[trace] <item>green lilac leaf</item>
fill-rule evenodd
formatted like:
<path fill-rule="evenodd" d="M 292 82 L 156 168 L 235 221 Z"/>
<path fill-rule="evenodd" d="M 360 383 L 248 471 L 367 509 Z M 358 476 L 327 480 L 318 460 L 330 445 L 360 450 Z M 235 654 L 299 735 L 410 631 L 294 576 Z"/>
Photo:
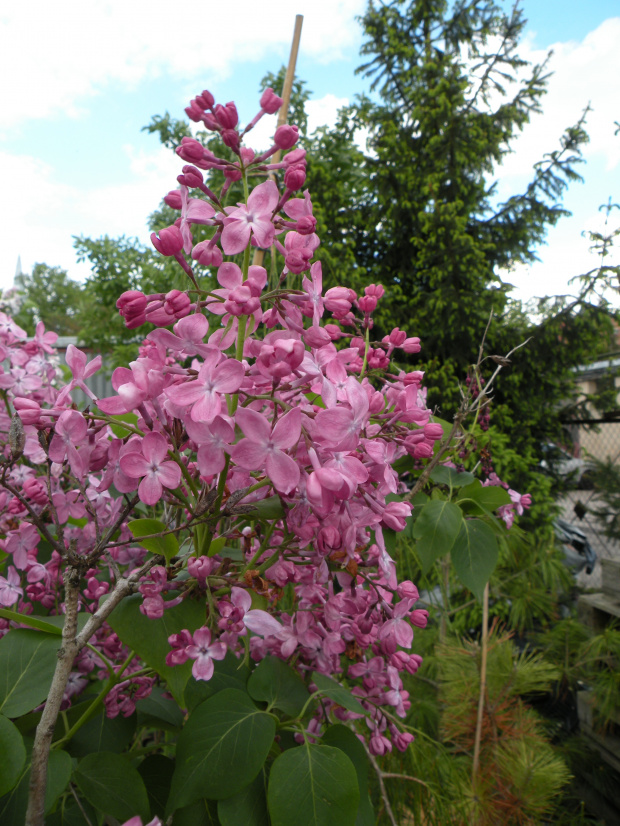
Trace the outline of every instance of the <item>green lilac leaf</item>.
<path fill-rule="evenodd" d="M 100 812 L 124 821 L 138 814 L 144 820 L 150 819 L 150 811 L 146 788 L 140 775 L 129 759 L 124 755 L 107 752 L 98 752 L 88 755 L 80 761 L 73 777 L 84 797 Z"/>
<path fill-rule="evenodd" d="M 511 503 L 511 499 L 507 490 L 500 486 L 493 485 L 483 486 L 477 478 L 474 482 L 462 488 L 459 492 L 458 504 L 465 510 L 470 509 L 472 505 L 478 507 L 476 511 L 479 515 L 494 512 L 497 508 Z"/>
<path fill-rule="evenodd" d="M 271 769 L 268 790 L 268 806 L 273 826 L 355 826 L 360 796 L 356 771 L 350 759 L 341 749 L 322 745 L 305 744 L 299 747 L 287 750 L 277 757 Z"/>
<path fill-rule="evenodd" d="M 368 714 L 361 704 L 348 689 L 342 686 L 334 680 L 320 672 L 314 671 L 312 674 L 312 680 L 316 686 L 321 695 L 328 697 L 335 703 L 354 713 L 365 715 Z"/>
<path fill-rule="evenodd" d="M 278 658 L 270 656 L 263 659 L 250 676 L 247 686 L 248 693 L 254 700 L 266 702 L 270 707 L 274 707 L 295 718 L 302 710 L 310 695 L 308 689 L 299 675 L 293 668 Z"/>
<path fill-rule="evenodd" d="M 165 815 L 165 809 L 175 766 L 174 760 L 159 754 L 150 754 L 138 765 L 138 771 L 145 785 L 152 813 L 162 819 Z"/>
<path fill-rule="evenodd" d="M 443 500 L 433 500 L 424 505 L 412 528 L 412 534 L 417 539 L 416 548 L 422 568 L 422 572 L 426 573 L 438 558 L 448 553 L 452 548 L 461 528 L 463 521 L 462 511 L 456 504 Z"/>
<path fill-rule="evenodd" d="M 273 716 L 259 710 L 245 692 L 233 688 L 224 690 L 199 705 L 191 714 L 178 740 L 176 756 L 177 765 L 173 778 L 168 808 L 169 813 L 202 797 L 219 800 L 236 794 L 254 779 L 263 765 L 272 746 L 276 728 L 276 722 Z"/>
<path fill-rule="evenodd" d="M 473 482 L 475 478 L 474 475 L 468 472 L 459 472 L 454 468 L 444 465 L 439 465 L 431 472 L 430 477 L 435 483 L 445 485 L 451 488 L 460 488 Z"/>
<path fill-rule="evenodd" d="M 354 826 L 375 826 L 376 820 L 369 794 L 369 761 L 365 748 L 351 729 L 342 724 L 330 725 L 322 739 L 322 745 L 331 746 L 341 749 L 350 759 L 355 769 L 360 793 L 360 800 Z"/>
<path fill-rule="evenodd" d="M 164 556 L 168 564 L 178 552 L 179 548 L 177 537 L 173 534 L 168 534 L 161 536 L 149 536 L 153 534 L 161 533 L 169 529 L 162 521 L 146 518 L 130 521 L 128 527 L 140 546 L 155 554 Z"/>
<path fill-rule="evenodd" d="M 28 757 L 26 765 L 22 768 L 18 783 L 12 789 L 0 802 L 0 824 L 10 826 L 17 826 L 25 821 L 28 800 L 30 772 L 30 753 L 32 749 L 32 739 L 26 745 Z M 67 752 L 60 750 L 55 750 L 50 753 L 47 768 L 47 781 L 44 805 L 44 814 L 48 814 L 68 785 L 71 776 L 72 762 Z"/>
<path fill-rule="evenodd" d="M 482 601 L 484 588 L 494 570 L 497 563 L 499 551 L 495 534 L 488 524 L 478 519 L 467 519 L 463 522 L 458 536 L 451 551 L 451 556 L 456 575 L 465 586 L 475 595 L 478 600 Z"/>
<path fill-rule="evenodd" d="M 247 786 L 235 795 L 229 798 L 219 801 L 217 809 L 221 826 L 265 826 L 270 826 L 266 794 L 266 780 L 264 771 L 260 771 L 256 778 Z"/>
<path fill-rule="evenodd" d="M 14 724 L 4 716 L 0 715 L 0 797 L 4 795 L 14 787 L 18 782 L 26 760 L 26 751 L 21 734 Z"/>
<path fill-rule="evenodd" d="M 13 629 L 0 640 L 0 712 L 8 717 L 18 717 L 30 711 L 41 703 L 47 697 L 57 662 L 57 652 L 61 644 L 61 638 L 37 631 L 24 629 Z"/>

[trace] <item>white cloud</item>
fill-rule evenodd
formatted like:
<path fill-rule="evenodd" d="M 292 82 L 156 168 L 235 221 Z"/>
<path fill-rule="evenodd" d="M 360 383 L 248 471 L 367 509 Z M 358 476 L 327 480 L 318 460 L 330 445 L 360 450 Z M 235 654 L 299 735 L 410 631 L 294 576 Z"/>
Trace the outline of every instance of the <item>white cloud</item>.
<path fill-rule="evenodd" d="M 547 67 L 552 74 L 548 81 L 547 92 L 541 99 L 542 113 L 534 116 L 513 145 L 515 151 L 506 157 L 499 171 L 503 180 L 499 191 L 510 185 L 510 178 L 530 173 L 534 163 L 542 159 L 542 154 L 559 148 L 559 141 L 565 129 L 575 124 L 586 106 L 590 103 L 592 110 L 587 116 L 586 128 L 591 140 L 584 150 L 584 158 L 602 157 L 609 172 L 616 170 L 620 161 L 620 137 L 614 136 L 614 121 L 620 121 L 618 103 L 620 96 L 620 50 L 616 47 L 620 39 L 620 17 L 608 19 L 578 42 L 555 43 L 550 47 L 553 52 Z M 531 48 L 531 40 L 526 39 L 519 49 L 519 56 L 534 63 L 543 63 L 548 52 Z"/>
<path fill-rule="evenodd" d="M 5 80 L 0 116 L 0 127 L 6 128 L 28 120 L 50 117 L 61 112 L 77 117 L 91 98 L 117 82 L 133 88 L 143 80 L 170 74 L 179 79 L 190 80 L 197 76 L 210 82 L 229 76 L 240 62 L 256 60 L 276 54 L 284 61 L 288 56 L 294 25 L 294 13 L 266 14 L 251 0 L 238 0 L 233 6 L 213 0 L 184 0 L 179 12 L 162 0 L 104 0 L 96 3 L 81 0 L 34 0 L 28 3 L 14 3 L 0 15 L 0 74 Z M 361 38 L 360 28 L 352 24 L 354 16 L 364 10 L 365 0 L 333 0 L 326 15 L 324 6 L 310 0 L 297 0 L 295 10 L 304 15 L 302 46 L 304 55 L 322 63 L 338 58 Z"/>
<path fill-rule="evenodd" d="M 11 287 L 18 254 L 21 258 L 23 272 L 30 272 L 34 263 L 43 262 L 66 269 L 72 277 L 85 277 L 89 270 L 87 264 L 77 265 L 71 236 L 83 234 L 90 237 L 129 235 L 140 237 L 143 242 L 148 240 L 146 220 L 168 190 L 175 187 L 175 178 L 179 171 L 179 160 L 163 147 L 152 153 L 146 153 L 128 145 L 123 148 L 128 158 L 131 175 L 127 184 L 103 186 L 86 189 L 56 180 L 52 167 L 31 156 L 0 153 L 0 175 L 5 192 L 11 192 L 11 197 L 2 199 L 0 223 L 3 229 L 3 243 L 0 252 L 0 288 Z"/>

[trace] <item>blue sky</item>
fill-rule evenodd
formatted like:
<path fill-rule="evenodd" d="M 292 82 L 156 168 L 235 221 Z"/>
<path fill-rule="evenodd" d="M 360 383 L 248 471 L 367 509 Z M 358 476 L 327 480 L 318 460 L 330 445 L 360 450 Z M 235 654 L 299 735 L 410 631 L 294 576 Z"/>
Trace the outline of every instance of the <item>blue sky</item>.
<path fill-rule="evenodd" d="M 4 80 L 0 110 L 0 175 L 5 188 L 0 217 L 5 232 L 0 251 L 0 287 L 10 287 L 18 254 L 27 272 L 37 260 L 64 267 L 75 278 L 85 277 L 86 266 L 76 264 L 71 236 L 136 235 L 147 241 L 146 218 L 166 191 L 175 186 L 178 161 L 159 146 L 157 139 L 140 131 L 153 115 L 167 110 L 178 118 L 191 96 L 209 87 L 219 101 L 235 100 L 245 121 L 256 113 L 258 80 L 287 61 L 295 11 L 305 15 L 297 73 L 314 93 L 308 110 L 313 125 L 332 121 L 337 107 L 368 87 L 356 74 L 362 35 L 354 17 L 364 11 L 364 0 L 301 0 L 283 7 L 267 4 L 260 18 L 256 4 L 241 0 L 234 5 L 185 0 L 180 18 L 161 0 L 104 0 L 96 4 L 77 0 L 33 1 L 0 14 L 0 66 Z M 564 128 L 575 122 L 590 99 L 595 110 L 589 118 L 591 141 L 581 170 L 586 183 L 573 185 L 564 202 L 574 214 L 550 233 L 548 245 L 540 248 L 541 264 L 509 274 L 521 297 L 566 291 L 567 278 L 591 266 L 582 232 L 601 225 L 597 207 L 611 196 L 620 201 L 620 137 L 613 137 L 613 120 L 620 121 L 620 8 L 618 0 L 593 0 L 589 4 L 552 0 L 524 0 L 522 7 L 529 22 L 519 54 L 538 62 L 552 46 L 551 80 L 543 114 L 528 127 L 499 173 L 501 191 L 508 194 L 526 185 L 533 163 L 555 148 Z M 225 15 L 234 8 L 233 21 Z"/>

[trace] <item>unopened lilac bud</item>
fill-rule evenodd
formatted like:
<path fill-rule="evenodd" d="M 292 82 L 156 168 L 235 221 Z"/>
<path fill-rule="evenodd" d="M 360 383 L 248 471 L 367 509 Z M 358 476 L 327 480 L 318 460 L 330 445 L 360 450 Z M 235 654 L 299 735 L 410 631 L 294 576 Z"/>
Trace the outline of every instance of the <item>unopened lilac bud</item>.
<path fill-rule="evenodd" d="M 222 129 L 221 136 L 223 141 L 225 145 L 234 150 L 238 149 L 240 142 L 240 138 L 238 132 L 234 129 Z"/>
<path fill-rule="evenodd" d="M 371 284 L 365 287 L 365 295 L 374 297 L 378 300 L 385 294 L 385 290 L 383 286 L 379 285 Z"/>
<path fill-rule="evenodd" d="M 430 441 L 434 441 L 442 439 L 444 434 L 443 429 L 441 425 L 436 423 L 429 423 L 424 426 L 423 430 L 425 438 Z"/>
<path fill-rule="evenodd" d="M 286 150 L 294 146 L 298 139 L 298 127 L 294 125 L 285 124 L 277 128 L 274 137 L 274 142 L 277 147 L 282 150 Z"/>
<path fill-rule="evenodd" d="M 180 210 L 182 208 L 182 204 L 181 195 L 179 190 L 172 190 L 163 198 L 164 202 L 168 206 L 174 209 Z"/>
<path fill-rule="evenodd" d="M 232 102 L 228 102 L 224 107 L 220 103 L 215 107 L 214 112 L 216 118 L 222 129 L 234 129 L 238 123 L 238 113 L 235 104 Z"/>
<path fill-rule="evenodd" d="M 284 155 L 283 162 L 288 166 L 300 163 L 305 162 L 306 150 L 302 149 L 296 149 Z"/>
<path fill-rule="evenodd" d="M 23 397 L 16 397 L 13 401 L 13 405 L 19 417 L 24 425 L 34 425 L 39 422 L 41 414 L 41 407 L 37 401 Z"/>
<path fill-rule="evenodd" d="M 181 231 L 175 224 L 159 231 L 159 238 L 156 233 L 151 233 L 151 242 L 160 253 L 165 256 L 174 256 L 182 251 L 184 242 Z"/>
<path fill-rule="evenodd" d="M 182 159 L 192 163 L 198 163 L 203 160 L 204 152 L 204 146 L 198 141 L 189 137 L 183 137 L 181 144 L 177 147 L 175 151 Z"/>
<path fill-rule="evenodd" d="M 243 162 L 245 166 L 250 164 L 254 161 L 255 155 L 255 151 L 248 147 L 244 147 L 240 149 L 240 155 Z"/>
<path fill-rule="evenodd" d="M 406 339 L 401 348 L 407 353 L 418 353 L 421 349 L 421 345 L 419 337 L 411 337 Z"/>
<path fill-rule="evenodd" d="M 366 295 L 359 298 L 357 303 L 360 310 L 366 314 L 370 314 L 376 309 L 377 303 L 377 297 L 370 295 Z"/>
<path fill-rule="evenodd" d="M 195 245 L 192 251 L 192 259 L 196 260 L 200 264 L 204 266 L 211 266 L 218 267 L 222 264 L 223 260 L 222 252 L 217 245 L 213 244 L 209 241 L 204 241 Z"/>
<path fill-rule="evenodd" d="M 164 301 L 164 308 L 169 314 L 173 315 L 178 319 L 184 317 L 190 313 L 191 301 L 187 293 L 174 289 L 166 294 Z"/>
<path fill-rule="evenodd" d="M 312 348 L 319 348 L 331 342 L 331 338 L 328 332 L 324 328 L 317 325 L 312 325 L 306 329 L 303 335 L 304 341 L 306 345 Z"/>
<path fill-rule="evenodd" d="M 182 170 L 183 174 L 178 176 L 177 179 L 179 183 L 188 187 L 193 188 L 199 187 L 203 182 L 203 175 L 195 166 L 189 165 L 185 165 Z"/>
<path fill-rule="evenodd" d="M 203 90 L 201 94 L 196 96 L 195 101 L 201 106 L 203 110 L 212 108 L 214 104 L 214 98 L 212 94 L 207 90 Z"/>
<path fill-rule="evenodd" d="M 184 111 L 185 111 L 189 119 L 195 122 L 201 122 L 203 115 L 203 110 L 198 103 L 194 100 L 192 100 L 187 108 L 186 106 Z"/>
<path fill-rule="evenodd" d="M 145 295 L 140 291 L 125 291 L 119 298 L 115 304 L 128 329 L 134 329 L 145 323 L 146 318 L 145 313 L 148 301 Z"/>
<path fill-rule="evenodd" d="M 414 458 L 428 458 L 432 457 L 433 453 L 433 445 L 428 442 L 422 442 L 414 446 L 413 454 Z"/>
<path fill-rule="evenodd" d="M 303 216 L 298 220 L 296 230 L 300 235 L 309 235 L 313 234 L 316 228 L 317 221 L 314 216 L 307 215 L 309 216 Z"/>
<path fill-rule="evenodd" d="M 293 191 L 300 189 L 306 181 L 306 170 L 304 165 L 300 164 L 295 165 L 291 166 L 286 170 L 284 177 L 285 188 Z"/>
<path fill-rule="evenodd" d="M 272 88 L 268 86 L 263 93 L 260 99 L 260 107 L 268 114 L 273 114 L 278 111 L 282 104 L 283 103 L 282 98 L 275 94 Z"/>
<path fill-rule="evenodd" d="M 240 168 L 235 166 L 227 167 L 224 171 L 224 176 L 228 179 L 232 181 L 238 181 L 242 179 L 242 174 Z"/>

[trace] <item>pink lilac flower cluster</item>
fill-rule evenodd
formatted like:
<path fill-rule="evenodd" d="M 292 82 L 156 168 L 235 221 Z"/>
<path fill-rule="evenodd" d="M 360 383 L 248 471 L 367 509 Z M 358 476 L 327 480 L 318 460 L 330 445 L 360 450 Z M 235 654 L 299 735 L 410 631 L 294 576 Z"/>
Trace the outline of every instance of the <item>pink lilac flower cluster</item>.
<path fill-rule="evenodd" d="M 347 681 L 366 710 L 371 752 L 405 749 L 412 738 L 393 723 L 410 705 L 400 675 L 417 671 L 421 657 L 410 653 L 415 627 L 425 627 L 427 612 L 416 608 L 418 593 L 412 582 L 398 582 L 383 532 L 404 530 L 412 506 L 392 499 L 403 489 L 393 465 L 401 458 L 428 459 L 444 433 L 426 406 L 422 372 L 391 369 L 394 352 L 418 353 L 421 341 L 396 328 L 379 342 L 370 342 L 374 312 L 384 293 L 382 285 L 369 285 L 361 296 L 345 286 L 323 290 L 321 263 L 314 258 L 319 245 L 309 192 L 293 197 L 305 181 L 305 151 L 296 148 L 297 128 L 278 127 L 272 147 L 258 156 L 242 139 L 263 114 L 275 112 L 282 101 L 267 89 L 256 118 L 241 132 L 235 104 L 218 105 L 207 91 L 191 102 L 187 114 L 221 136 L 234 160 L 217 157 L 193 138 L 184 138 L 176 152 L 187 163 L 165 202 L 181 212 L 176 222 L 152 237 L 157 251 L 176 260 L 188 276 L 188 289 L 152 295 L 129 290 L 116 303 L 130 329 L 149 321 L 159 328 L 148 334 L 135 361 L 114 371 L 111 397 L 96 400 L 86 381 L 102 364 L 70 345 L 65 356 L 73 378 L 60 387 L 53 359 L 55 337 L 40 325 L 32 342 L 9 318 L 0 313 L 0 348 L 5 364 L 0 380 L 5 405 L 0 415 L 1 430 L 15 432 L 6 445 L 0 509 L 1 548 L 10 558 L 0 582 L 0 604 L 28 613 L 36 602 L 52 612 L 62 611 L 62 564 L 77 559 L 85 571 L 80 609 L 92 613 L 113 582 L 142 564 L 145 554 L 126 524 L 148 509 L 178 535 L 183 549 L 168 565 L 155 565 L 139 584 L 144 615 L 155 620 L 187 597 L 204 596 L 204 627 L 172 635 L 167 662 L 171 667 L 192 660 L 194 678 L 207 681 L 228 650 L 241 657 L 247 650 L 256 662 L 270 654 L 292 662 L 304 677 L 316 671 Z M 68 703 L 92 672 L 101 678 L 112 666 L 119 679 L 105 701 L 108 716 L 132 714 L 137 699 L 147 696 L 156 679 L 126 660 L 130 652 L 105 623 L 79 655 L 65 696 Z M 270 248 L 275 279 L 259 263 L 249 264 L 250 247 Z M 222 205 L 230 185 L 238 180 L 243 182 L 247 197 L 232 207 Z M 226 182 L 218 196 L 205 183 L 202 170 L 222 171 Z M 77 387 L 97 403 L 94 411 L 76 409 L 70 394 Z M 326 701 L 337 719 L 357 716 Z M 194 244 L 193 230 L 199 224 L 211 236 Z M 248 177 L 274 175 L 248 190 Z M 316 716 L 308 731 L 318 734 L 322 717 Z M 277 150 L 287 152 L 281 161 L 267 163 Z M 22 426 L 10 421 L 14 409 Z"/>

